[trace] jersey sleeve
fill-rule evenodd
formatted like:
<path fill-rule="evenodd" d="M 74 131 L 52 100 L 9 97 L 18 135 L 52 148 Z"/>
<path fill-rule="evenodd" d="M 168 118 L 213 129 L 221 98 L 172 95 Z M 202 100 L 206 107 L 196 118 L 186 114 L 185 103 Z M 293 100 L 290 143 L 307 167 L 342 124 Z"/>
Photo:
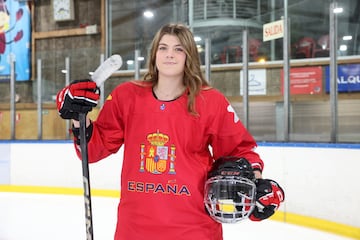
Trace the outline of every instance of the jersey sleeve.
<path fill-rule="evenodd" d="M 90 163 L 96 162 L 118 151 L 122 145 L 124 141 L 124 120 L 126 113 L 124 107 L 127 104 L 120 104 L 118 103 L 124 101 L 125 97 L 122 97 L 122 87 L 117 87 L 107 98 L 102 108 L 99 113 L 98 117 L 93 123 L 93 130 L 91 138 L 88 144 L 88 158 Z M 78 157 L 81 157 L 80 149 L 77 145 L 76 149 Z"/>
<path fill-rule="evenodd" d="M 254 151 L 257 146 L 256 142 L 252 136 L 243 125 L 235 111 L 228 100 L 222 95 L 215 98 L 217 99 L 215 104 L 217 113 L 214 115 L 214 119 L 212 124 L 210 128 L 211 134 L 211 144 L 213 152 L 214 160 L 224 156 L 230 156 L 243 157 L 247 159 L 252 165 L 254 169 L 262 171 L 264 167 L 263 161 L 258 154 Z"/>

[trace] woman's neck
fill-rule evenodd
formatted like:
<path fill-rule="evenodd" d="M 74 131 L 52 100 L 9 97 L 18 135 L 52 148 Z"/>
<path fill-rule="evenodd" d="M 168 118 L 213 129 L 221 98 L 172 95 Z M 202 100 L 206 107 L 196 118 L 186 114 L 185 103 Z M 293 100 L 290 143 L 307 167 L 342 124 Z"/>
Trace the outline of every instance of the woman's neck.
<path fill-rule="evenodd" d="M 179 97 L 183 94 L 185 90 L 185 86 L 183 85 L 182 81 L 170 80 L 172 81 L 158 81 L 158 82 L 153 88 L 154 93 L 159 100 L 168 101 L 173 100 Z"/>

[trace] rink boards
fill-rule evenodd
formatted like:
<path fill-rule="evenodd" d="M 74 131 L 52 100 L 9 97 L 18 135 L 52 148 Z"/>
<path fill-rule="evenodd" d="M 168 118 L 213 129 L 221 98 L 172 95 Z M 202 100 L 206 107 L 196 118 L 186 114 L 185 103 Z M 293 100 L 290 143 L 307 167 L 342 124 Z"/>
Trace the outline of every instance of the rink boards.
<path fill-rule="evenodd" d="M 264 177 L 275 179 L 284 187 L 286 195 L 286 202 L 281 206 L 280 210 L 272 219 L 311 227 L 358 239 L 360 239 L 360 216 L 354 213 L 360 212 L 360 189 L 356 184 L 358 180 L 357 173 L 360 166 L 360 144 L 331 144 L 289 143 L 260 143 L 256 150 L 261 156 L 265 163 Z M 0 192 L 19 192 L 82 195 L 82 182 L 81 163 L 75 154 L 72 143 L 68 141 L 0 141 Z M 122 153 L 120 152 L 90 166 L 91 185 L 93 192 L 93 196 L 120 197 L 120 176 Z"/>

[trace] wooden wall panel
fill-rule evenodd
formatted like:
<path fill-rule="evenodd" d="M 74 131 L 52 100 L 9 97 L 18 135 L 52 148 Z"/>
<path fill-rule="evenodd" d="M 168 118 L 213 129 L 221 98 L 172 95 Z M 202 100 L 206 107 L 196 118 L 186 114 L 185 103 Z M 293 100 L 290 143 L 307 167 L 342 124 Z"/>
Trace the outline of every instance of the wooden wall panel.
<path fill-rule="evenodd" d="M 34 140 L 38 139 L 38 113 L 35 105 L 30 108 L 23 108 L 16 111 L 17 120 L 15 126 L 15 139 L 30 140 Z M 46 140 L 66 139 L 67 134 L 70 130 L 66 128 L 66 120 L 62 119 L 58 114 L 57 110 L 55 106 L 51 108 L 44 108 L 42 112 L 42 139 Z M 6 109 L 2 109 L 0 112 L 0 140 L 7 140 L 11 139 L 10 120 L 10 111 Z M 95 108 L 89 115 L 92 119 L 96 119 L 97 115 L 99 111 L 99 108 Z"/>

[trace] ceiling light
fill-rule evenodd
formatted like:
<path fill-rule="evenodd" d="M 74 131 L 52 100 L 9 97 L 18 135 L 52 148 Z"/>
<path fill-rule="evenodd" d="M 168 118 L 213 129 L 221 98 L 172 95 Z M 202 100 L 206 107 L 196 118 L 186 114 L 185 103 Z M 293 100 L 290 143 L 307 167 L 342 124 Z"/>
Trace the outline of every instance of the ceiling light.
<path fill-rule="evenodd" d="M 202 40 L 202 38 L 198 36 L 195 36 L 194 38 L 195 42 L 198 42 Z"/>
<path fill-rule="evenodd" d="M 149 10 L 145 10 L 147 11 L 144 11 L 143 15 L 147 18 L 153 18 L 154 16 L 153 12 Z"/>
<path fill-rule="evenodd" d="M 334 8 L 333 12 L 336 13 L 342 13 L 343 12 L 343 8 L 339 7 L 335 8 Z"/>
<path fill-rule="evenodd" d="M 347 45 L 340 45 L 339 50 L 342 51 L 346 51 L 347 49 Z"/>

